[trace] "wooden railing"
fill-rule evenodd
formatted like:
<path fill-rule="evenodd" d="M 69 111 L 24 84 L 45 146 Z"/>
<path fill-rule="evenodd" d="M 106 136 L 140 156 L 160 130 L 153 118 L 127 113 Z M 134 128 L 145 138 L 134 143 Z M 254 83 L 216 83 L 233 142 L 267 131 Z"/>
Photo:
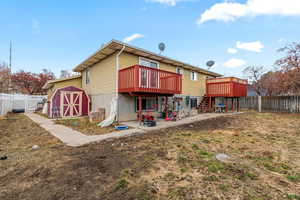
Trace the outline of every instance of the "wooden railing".
<path fill-rule="evenodd" d="M 206 96 L 211 97 L 243 97 L 247 96 L 247 84 L 248 84 L 247 80 L 237 78 L 233 77 L 224 77 L 222 78 L 215 78 L 207 79 L 206 82 Z"/>
<path fill-rule="evenodd" d="M 137 92 L 150 93 L 171 94 L 181 94 L 182 90 L 182 75 L 175 73 L 148 67 L 137 65 L 135 65 L 130 67 L 119 70 L 119 92 L 123 93 L 128 92 Z"/>

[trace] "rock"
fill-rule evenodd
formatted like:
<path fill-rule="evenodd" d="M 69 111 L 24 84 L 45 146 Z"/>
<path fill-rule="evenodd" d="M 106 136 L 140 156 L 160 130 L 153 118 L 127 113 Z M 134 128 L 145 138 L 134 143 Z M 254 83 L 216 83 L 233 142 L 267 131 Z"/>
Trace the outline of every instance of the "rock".
<path fill-rule="evenodd" d="M 33 147 L 32 145 L 32 150 L 36 150 L 40 148 L 38 145 L 34 145 Z"/>
<path fill-rule="evenodd" d="M 195 126 L 192 124 L 190 124 L 189 127 L 192 128 Z"/>
<path fill-rule="evenodd" d="M 219 161 L 222 162 L 227 162 L 228 161 L 230 157 L 226 154 L 220 153 L 221 154 L 216 154 L 215 158 Z"/>
<path fill-rule="evenodd" d="M 7 156 L 0 156 L 0 160 L 6 160 L 7 158 Z"/>

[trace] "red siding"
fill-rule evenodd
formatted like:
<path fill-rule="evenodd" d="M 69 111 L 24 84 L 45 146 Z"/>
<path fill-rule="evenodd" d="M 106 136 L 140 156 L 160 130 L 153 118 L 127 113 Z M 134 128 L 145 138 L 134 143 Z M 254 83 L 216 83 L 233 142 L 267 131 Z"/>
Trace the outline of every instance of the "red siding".
<path fill-rule="evenodd" d="M 242 97 L 247 96 L 247 80 L 240 79 L 233 77 L 226 77 L 224 78 L 217 78 L 207 79 L 206 82 L 206 96 L 211 97 Z"/>
<path fill-rule="evenodd" d="M 175 73 L 148 67 L 137 65 L 123 69 L 119 70 L 119 93 L 132 92 L 158 93 L 165 94 L 181 94 L 182 90 L 182 75 Z"/>

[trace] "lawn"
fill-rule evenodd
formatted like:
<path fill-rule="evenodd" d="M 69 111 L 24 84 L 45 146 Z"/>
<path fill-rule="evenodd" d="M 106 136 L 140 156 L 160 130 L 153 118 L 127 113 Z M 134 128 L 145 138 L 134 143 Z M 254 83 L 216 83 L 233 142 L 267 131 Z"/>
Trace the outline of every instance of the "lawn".
<path fill-rule="evenodd" d="M 222 117 L 173 128 L 157 131 L 143 135 L 87 145 L 77 148 L 66 147 L 23 115 L 9 115 L 5 118 L 0 120 L 0 155 L 8 155 L 8 160 L 0 160 L 0 199 L 26 199 L 30 200 L 39 199 L 47 200 L 53 199 L 116 200 L 139 199 L 143 200 L 152 199 L 230 199 L 259 200 L 300 199 L 300 115 L 294 114 L 249 113 L 227 117 Z M 226 163 L 217 161 L 214 156 L 218 153 L 225 153 L 231 157 Z M 37 144 L 42 148 L 32 151 L 31 146 Z"/>

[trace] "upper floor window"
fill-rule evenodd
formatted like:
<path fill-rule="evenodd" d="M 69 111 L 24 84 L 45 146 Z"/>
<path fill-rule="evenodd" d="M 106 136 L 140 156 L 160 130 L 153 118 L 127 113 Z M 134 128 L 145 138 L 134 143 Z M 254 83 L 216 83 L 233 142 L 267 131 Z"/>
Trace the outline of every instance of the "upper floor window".
<path fill-rule="evenodd" d="M 176 73 L 179 74 L 183 75 L 183 69 L 181 67 L 177 67 L 176 69 Z"/>
<path fill-rule="evenodd" d="M 193 71 L 192 70 L 190 76 L 191 74 L 191 80 L 196 81 L 197 81 L 197 72 Z"/>
<path fill-rule="evenodd" d="M 85 72 L 85 76 L 86 74 L 85 78 L 86 80 L 85 79 L 86 84 L 89 84 L 90 82 L 90 70 L 88 67 Z"/>
<path fill-rule="evenodd" d="M 149 59 L 143 58 L 140 57 L 139 60 L 139 64 L 143 66 L 154 68 L 159 68 L 159 63 L 155 61 Z"/>

